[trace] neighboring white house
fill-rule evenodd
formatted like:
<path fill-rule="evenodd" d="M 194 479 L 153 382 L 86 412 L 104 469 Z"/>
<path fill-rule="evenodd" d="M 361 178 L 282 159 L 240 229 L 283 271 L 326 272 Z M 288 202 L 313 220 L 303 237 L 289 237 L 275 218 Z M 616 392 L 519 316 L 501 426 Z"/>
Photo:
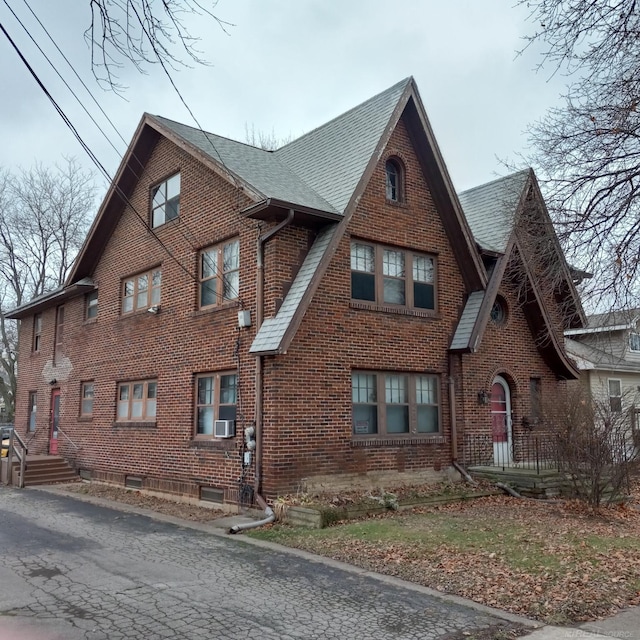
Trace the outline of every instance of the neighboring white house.
<path fill-rule="evenodd" d="M 588 316 L 585 328 L 565 330 L 565 343 L 567 353 L 576 363 L 593 396 L 602 400 L 608 400 L 611 410 L 615 412 L 628 412 L 635 425 L 636 409 L 640 410 L 640 309 L 629 309 Z"/>

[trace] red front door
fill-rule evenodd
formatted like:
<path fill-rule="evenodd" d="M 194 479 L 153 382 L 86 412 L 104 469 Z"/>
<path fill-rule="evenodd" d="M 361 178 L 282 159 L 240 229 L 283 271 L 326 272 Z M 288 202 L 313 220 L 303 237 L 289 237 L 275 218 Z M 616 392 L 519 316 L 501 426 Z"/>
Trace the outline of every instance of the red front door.
<path fill-rule="evenodd" d="M 59 418 L 60 416 L 60 389 L 53 389 L 51 397 L 50 424 L 50 440 L 49 453 L 52 455 L 57 455 L 58 449 Z"/>

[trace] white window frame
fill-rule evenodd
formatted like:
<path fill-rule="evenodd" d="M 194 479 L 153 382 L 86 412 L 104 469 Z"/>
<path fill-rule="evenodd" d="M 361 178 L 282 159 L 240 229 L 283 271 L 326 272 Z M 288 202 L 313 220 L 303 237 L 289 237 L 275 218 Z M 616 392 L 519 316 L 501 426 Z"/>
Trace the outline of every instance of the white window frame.
<path fill-rule="evenodd" d="M 151 193 L 151 227 L 156 228 L 171 220 L 179 218 L 181 179 L 180 172 L 174 174 L 152 188 Z"/>

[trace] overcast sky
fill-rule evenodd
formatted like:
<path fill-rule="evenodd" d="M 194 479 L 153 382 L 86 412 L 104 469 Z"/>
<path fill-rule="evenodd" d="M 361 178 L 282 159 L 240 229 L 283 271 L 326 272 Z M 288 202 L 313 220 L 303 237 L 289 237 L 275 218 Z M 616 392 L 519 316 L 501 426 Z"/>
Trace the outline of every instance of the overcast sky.
<path fill-rule="evenodd" d="M 498 159 L 515 157 L 526 145 L 525 127 L 556 103 L 566 80 L 559 75 L 549 80 L 551 72 L 535 73 L 539 53 L 531 49 L 519 58 L 515 53 L 524 46 L 523 36 L 533 30 L 525 8 L 513 6 L 515 0 L 274 0 L 220 0 L 214 13 L 231 24 L 226 35 L 212 20 L 202 17 L 192 22 L 191 32 L 202 39 L 199 46 L 211 66 L 195 66 L 173 74 L 179 90 L 204 129 L 245 142 L 247 127 L 280 137 L 299 136 L 413 74 L 456 188 L 462 191 L 508 172 Z M 144 76 L 131 67 L 120 70 L 120 81 L 128 87 L 123 98 L 97 87 L 90 70 L 90 51 L 82 35 L 90 23 L 89 0 L 29 0 L 31 7 L 92 90 L 124 139 L 129 142 L 144 110 L 195 126 L 193 120 L 164 75 L 156 67 Z M 51 165 L 65 156 L 75 156 L 90 167 L 89 160 L 7 41 L 0 32 L 0 76 L 3 96 L 0 100 L 0 166 L 13 170 L 40 162 Z M 4 4 L 0 3 L 0 20 L 53 96 L 111 175 L 116 171 L 120 158 L 57 77 Z M 48 54 L 122 155 L 125 147 L 58 55 L 21 0 L 6 0 Z"/>

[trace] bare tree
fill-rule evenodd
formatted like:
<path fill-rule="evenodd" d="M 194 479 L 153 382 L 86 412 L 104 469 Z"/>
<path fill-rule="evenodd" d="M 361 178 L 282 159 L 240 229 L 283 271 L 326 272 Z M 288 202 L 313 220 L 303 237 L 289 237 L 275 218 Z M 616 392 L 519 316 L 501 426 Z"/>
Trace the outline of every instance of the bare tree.
<path fill-rule="evenodd" d="M 618 499 L 628 490 L 630 478 L 638 473 L 640 460 L 633 436 L 631 415 L 629 410 L 623 410 L 626 398 L 621 399 L 621 406 L 613 406 L 608 398 L 594 396 L 584 384 L 575 384 L 568 387 L 567 392 L 555 397 L 545 410 L 545 421 L 554 443 L 556 460 L 572 481 L 575 496 L 597 510 L 603 505 Z"/>
<path fill-rule="evenodd" d="M 535 165 L 544 186 L 546 201 L 571 262 L 595 274 L 586 287 L 588 294 L 606 297 L 610 303 L 620 305 L 635 304 L 640 293 L 640 197 L 640 73 L 640 5 L 634 0 L 519 0 L 531 10 L 530 20 L 536 24 L 536 31 L 529 39 L 529 43 L 544 43 L 545 49 L 540 66 L 550 67 L 553 73 L 567 73 L 570 81 L 562 107 L 550 110 L 545 117 L 530 128 L 530 140 L 534 149 L 528 163 Z"/>
<path fill-rule="evenodd" d="M 289 143 L 295 138 L 290 134 L 287 136 L 280 138 L 277 136 L 274 129 L 267 133 L 261 130 L 256 130 L 254 123 L 249 127 L 245 122 L 245 142 L 250 145 L 268 151 L 274 151 Z"/>
<path fill-rule="evenodd" d="M 122 88 L 118 81 L 117 70 L 123 67 L 126 61 L 133 63 L 138 71 L 145 72 L 146 65 L 159 64 L 173 68 L 186 65 L 180 55 L 186 55 L 187 59 L 196 63 L 206 64 L 197 48 L 198 38 L 191 35 L 184 19 L 189 16 L 210 18 L 225 32 L 229 24 L 213 14 L 218 0 L 164 0 L 158 3 L 151 0 L 88 0 L 91 11 L 91 23 L 84 35 L 91 48 L 92 69 L 97 80 L 107 84 L 110 88 L 118 90 Z"/>
<path fill-rule="evenodd" d="M 15 175 L 0 169 L 0 393 L 8 418 L 12 420 L 16 387 L 17 327 L 15 322 L 4 317 L 7 311 L 57 287 L 63 283 L 87 231 L 95 201 L 95 190 L 92 174 L 85 172 L 74 159 L 67 159 L 65 164 L 51 169 L 39 165 Z"/>

